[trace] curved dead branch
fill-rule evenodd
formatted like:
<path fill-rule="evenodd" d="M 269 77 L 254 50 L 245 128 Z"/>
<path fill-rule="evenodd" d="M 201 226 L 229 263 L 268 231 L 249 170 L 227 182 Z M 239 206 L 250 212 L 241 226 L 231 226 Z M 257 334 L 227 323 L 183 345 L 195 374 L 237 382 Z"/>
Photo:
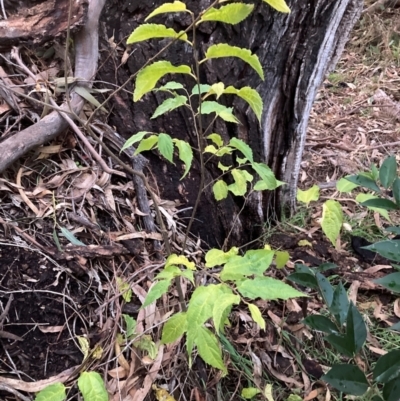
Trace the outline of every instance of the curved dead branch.
<path fill-rule="evenodd" d="M 68 123 L 59 112 L 54 111 L 37 123 L 2 142 L 0 150 L 0 173 L 8 167 L 27 152 L 45 143 L 59 135 L 69 127 Z M 87 22 L 83 27 L 75 36 L 76 55 L 75 62 L 75 77 L 81 79 L 79 85 L 91 86 L 90 82 L 95 75 L 97 69 L 98 55 L 98 28 L 99 18 L 106 0 L 90 0 L 89 3 Z M 71 109 L 75 114 L 79 115 L 84 105 L 84 101 L 72 88 L 69 104 L 66 102 L 60 107 L 67 112 Z"/>

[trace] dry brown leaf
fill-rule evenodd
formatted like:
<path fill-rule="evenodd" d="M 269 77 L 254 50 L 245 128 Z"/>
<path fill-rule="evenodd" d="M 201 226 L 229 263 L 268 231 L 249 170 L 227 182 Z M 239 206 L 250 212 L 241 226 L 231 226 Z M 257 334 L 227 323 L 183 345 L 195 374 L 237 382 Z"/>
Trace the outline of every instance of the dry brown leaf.
<path fill-rule="evenodd" d="M 349 300 L 353 302 L 354 305 L 358 304 L 357 303 L 357 298 L 358 290 L 360 286 L 361 283 L 359 281 L 355 280 L 354 280 L 351 285 L 349 289 L 348 294 Z"/>
<path fill-rule="evenodd" d="M 394 303 L 394 312 L 396 316 L 400 318 L 400 298 L 397 298 Z"/>
<path fill-rule="evenodd" d="M 38 209 L 30 200 L 23 189 L 19 188 L 18 190 L 22 199 L 26 204 L 34 213 L 37 217 L 39 215 L 39 211 Z M 16 179 L 16 183 L 19 187 L 23 187 L 21 185 L 21 180 L 23 173 L 23 167 L 21 167 L 18 171 Z"/>

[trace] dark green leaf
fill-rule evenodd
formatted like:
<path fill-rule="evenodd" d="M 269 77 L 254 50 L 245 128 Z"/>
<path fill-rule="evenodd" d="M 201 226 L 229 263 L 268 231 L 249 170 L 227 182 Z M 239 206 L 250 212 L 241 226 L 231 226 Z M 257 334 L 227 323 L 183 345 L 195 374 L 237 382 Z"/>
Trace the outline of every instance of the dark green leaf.
<path fill-rule="evenodd" d="M 391 185 L 395 179 L 397 175 L 397 165 L 396 160 L 394 156 L 388 156 L 384 161 L 379 171 L 379 177 L 380 181 L 385 189 L 388 189 Z"/>
<path fill-rule="evenodd" d="M 376 181 L 379 179 L 379 172 L 375 164 L 372 164 L 371 167 L 371 175 L 370 175 L 373 180 Z"/>
<path fill-rule="evenodd" d="M 378 253 L 382 256 L 388 259 L 392 260 L 396 262 L 400 262 L 400 240 L 384 240 L 386 241 L 381 241 L 365 247 L 362 248 L 367 249 Z"/>
<path fill-rule="evenodd" d="M 323 263 L 319 266 L 315 270 L 321 273 L 330 270 L 338 268 L 336 264 L 327 262 L 328 263 Z"/>
<path fill-rule="evenodd" d="M 394 182 L 392 187 L 393 195 L 394 198 L 398 206 L 399 204 L 400 206 L 400 180 L 397 176 Z"/>
<path fill-rule="evenodd" d="M 396 378 L 386 384 L 383 388 L 382 394 L 385 400 L 388 401 L 397 401 L 399 400 L 400 388 L 400 378 Z"/>
<path fill-rule="evenodd" d="M 390 327 L 388 328 L 389 330 L 398 331 L 400 332 L 400 321 Z"/>
<path fill-rule="evenodd" d="M 359 396 L 363 395 L 369 387 L 369 384 L 364 374 L 358 367 L 354 365 L 344 364 L 333 365 L 332 369 L 326 374 L 327 375 L 322 376 L 322 380 L 326 381 L 338 390 L 344 393 Z"/>
<path fill-rule="evenodd" d="M 353 183 L 367 188 L 372 190 L 376 192 L 380 192 L 380 188 L 377 185 L 375 181 L 370 178 L 364 176 L 364 175 L 358 174 L 360 175 L 347 176 L 346 179 Z"/>
<path fill-rule="evenodd" d="M 347 318 L 346 336 L 348 340 L 352 342 L 354 353 L 358 353 L 364 344 L 366 340 L 367 336 L 367 330 L 366 325 L 360 313 L 354 304 L 351 301 L 349 308 Z"/>
<path fill-rule="evenodd" d="M 352 341 L 347 338 L 347 336 L 345 336 L 337 334 L 329 334 L 325 339 L 341 353 L 347 356 L 352 357 L 354 356 L 354 350 Z"/>
<path fill-rule="evenodd" d="M 329 309 L 332 314 L 334 315 L 337 322 L 341 327 L 346 320 L 349 307 L 349 302 L 348 298 L 347 293 L 341 282 L 336 286 L 333 296 L 332 303 Z"/>
<path fill-rule="evenodd" d="M 374 368 L 373 372 L 373 376 L 375 381 L 381 383 L 386 383 L 400 376 L 400 350 L 394 350 L 380 357 L 377 362 Z"/>
<path fill-rule="evenodd" d="M 384 401 L 380 396 L 374 395 L 376 396 L 373 396 L 371 401 Z"/>
<path fill-rule="evenodd" d="M 328 318 L 324 316 L 320 315 L 311 315 L 307 317 L 302 321 L 306 324 L 311 328 L 315 330 L 321 331 L 329 334 L 331 333 L 335 333 L 339 332 L 335 324 Z"/>
<path fill-rule="evenodd" d="M 328 280 L 320 273 L 316 273 L 316 278 L 319 289 L 322 296 L 329 309 L 331 305 L 333 298 L 334 290 L 332 286 Z"/>
<path fill-rule="evenodd" d="M 360 203 L 360 204 L 364 206 L 380 208 L 386 210 L 398 210 L 399 206 L 395 203 L 387 199 L 371 198 L 373 199 L 370 199 Z"/>
<path fill-rule="evenodd" d="M 296 264 L 295 265 L 295 272 L 298 273 L 304 273 L 309 274 L 313 276 L 315 276 L 315 272 L 310 268 L 307 266 L 303 264 L 298 264 L 300 263 Z"/>
<path fill-rule="evenodd" d="M 396 272 L 385 276 L 379 279 L 373 281 L 376 283 L 396 293 L 400 293 L 400 272 Z"/>
<path fill-rule="evenodd" d="M 396 234 L 400 234 L 400 227 L 389 227 L 385 228 L 386 231 Z"/>
<path fill-rule="evenodd" d="M 305 286 L 303 287 L 308 287 L 314 289 L 318 288 L 317 282 L 315 276 L 307 273 L 294 273 L 287 277 L 288 281 L 289 280 L 296 283 Z"/>

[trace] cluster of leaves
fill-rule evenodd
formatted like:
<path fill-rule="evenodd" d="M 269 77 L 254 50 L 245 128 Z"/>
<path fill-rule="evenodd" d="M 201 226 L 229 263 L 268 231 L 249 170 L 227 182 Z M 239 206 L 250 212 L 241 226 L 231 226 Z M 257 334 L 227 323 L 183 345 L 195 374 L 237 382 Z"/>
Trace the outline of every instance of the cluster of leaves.
<path fill-rule="evenodd" d="M 191 296 L 186 311 L 177 313 L 170 318 L 163 327 L 161 342 L 165 344 L 171 343 L 186 335 L 186 349 L 190 356 L 195 345 L 201 358 L 210 365 L 221 370 L 226 373 L 226 368 L 223 359 L 218 334 L 223 332 L 225 326 L 229 320 L 229 315 L 233 306 L 243 302 L 248 306 L 252 318 L 261 328 L 265 330 L 265 322 L 257 305 L 245 300 L 252 300 L 261 299 L 265 300 L 286 299 L 305 296 L 304 294 L 279 280 L 264 276 L 266 270 L 272 262 L 275 255 L 280 266 L 285 262 L 285 254 L 267 249 L 251 250 L 246 252 L 243 256 L 238 255 L 238 248 L 233 248 L 226 252 L 216 249 L 209 250 L 206 255 L 206 268 L 211 268 L 223 265 L 221 273 L 214 278 L 221 283 L 197 287 Z M 194 285 L 195 264 L 189 261 L 186 257 L 173 254 L 167 260 L 164 268 L 156 277 L 157 282 L 152 286 L 145 300 L 143 307 L 147 306 L 168 292 L 170 286 L 176 277 L 182 277 L 190 281 Z M 211 319 L 217 336 L 205 325 Z"/>
<path fill-rule="evenodd" d="M 331 264 L 326 264 L 313 269 L 303 265 L 296 265 L 295 272 L 287 278 L 299 284 L 318 290 L 329 311 L 329 317 L 322 315 L 311 315 L 304 319 L 304 323 L 313 329 L 326 333 L 325 340 L 330 343 L 333 348 L 346 357 L 353 358 L 360 354 L 367 337 L 367 328 L 362 316 L 354 304 L 349 300 L 344 286 L 340 283 L 334 288 L 329 281 L 322 273 L 335 266 Z M 369 382 L 364 372 L 355 364 L 348 363 L 335 365 L 321 378 L 343 393 L 358 396 L 364 395 L 370 387 L 374 401 L 398 401 L 400 385 L 400 351 L 395 350 L 379 358 L 373 370 L 373 383 Z"/>

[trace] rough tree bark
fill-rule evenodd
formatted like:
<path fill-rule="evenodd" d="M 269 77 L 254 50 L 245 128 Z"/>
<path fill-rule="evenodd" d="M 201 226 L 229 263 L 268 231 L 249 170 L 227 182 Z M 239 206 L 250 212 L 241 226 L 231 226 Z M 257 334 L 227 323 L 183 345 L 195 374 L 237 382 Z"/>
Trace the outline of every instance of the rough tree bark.
<path fill-rule="evenodd" d="M 232 101 L 242 124 L 236 126 L 218 121 L 211 131 L 220 133 L 227 140 L 234 136 L 244 140 L 253 148 L 255 160 L 267 162 L 278 178 L 289 184 L 275 193 L 259 193 L 248 199 L 242 213 L 237 217 L 244 200 L 232 197 L 218 204 L 214 200 L 209 190 L 205 190 L 193 232 L 212 244 L 222 243 L 234 224 L 230 243 L 243 243 L 259 234 L 262 223 L 273 212 L 279 213 L 283 204 L 293 208 L 296 189 L 310 111 L 318 89 L 329 69 L 333 69 L 343 49 L 351 30 L 362 12 L 362 0 L 320 0 L 300 1 L 288 0 L 292 13 L 287 15 L 276 12 L 263 2 L 257 2 L 255 10 L 248 19 L 235 26 L 211 23 L 201 28 L 200 35 L 203 51 L 211 44 L 225 42 L 236 46 L 249 48 L 258 55 L 265 72 L 265 81 L 261 82 L 257 75 L 241 61 L 219 59 L 207 64 L 203 77 L 213 83 L 219 81 L 238 87 L 249 85 L 258 89 L 265 104 L 261 128 L 245 103 L 239 100 Z M 154 41 L 133 47 L 131 56 L 123 68 L 115 69 L 120 62 L 116 55 L 110 57 L 107 39 L 113 36 L 115 42 L 124 47 L 124 40 L 152 9 L 165 1 L 159 0 L 148 2 L 114 0 L 107 3 L 103 19 L 103 51 L 103 63 L 99 73 L 100 80 L 121 84 L 166 43 Z M 195 144 L 191 130 L 190 117 L 184 110 L 150 121 L 151 114 L 162 99 L 158 94 L 147 95 L 144 101 L 134 104 L 130 96 L 121 92 L 114 99 L 114 110 L 112 122 L 123 136 L 128 137 L 141 130 L 169 133 Z M 187 205 L 193 205 L 199 182 L 199 168 L 197 162 L 186 180 L 180 181 L 181 166 L 174 167 L 154 155 L 150 155 L 152 170 L 163 198 L 180 200 Z M 191 62 L 192 56 L 190 48 L 178 43 L 161 57 L 170 60 L 174 65 Z M 167 19 L 166 24 L 180 30 L 186 28 L 190 22 L 181 13 Z M 210 0 L 194 1 L 185 1 L 190 9 L 197 10 L 210 4 Z M 208 181 L 219 174 L 213 164 L 207 169 Z M 165 17 L 160 17 L 158 22 L 165 23 Z"/>

